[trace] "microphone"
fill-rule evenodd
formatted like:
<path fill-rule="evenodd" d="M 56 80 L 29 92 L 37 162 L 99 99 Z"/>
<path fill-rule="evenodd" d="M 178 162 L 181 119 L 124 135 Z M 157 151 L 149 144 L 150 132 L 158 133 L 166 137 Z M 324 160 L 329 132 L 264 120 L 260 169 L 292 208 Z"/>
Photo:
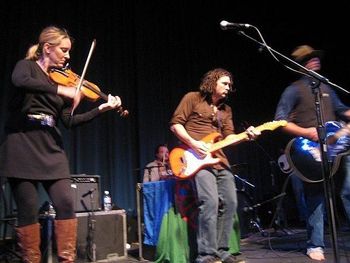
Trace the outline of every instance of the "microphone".
<path fill-rule="evenodd" d="M 224 20 L 220 22 L 220 26 L 222 30 L 237 29 L 244 28 L 248 28 L 252 26 L 250 24 L 234 23 L 232 23 Z"/>
<path fill-rule="evenodd" d="M 93 193 L 96 189 L 97 188 L 91 188 L 89 191 L 82 195 L 83 198 Z"/>

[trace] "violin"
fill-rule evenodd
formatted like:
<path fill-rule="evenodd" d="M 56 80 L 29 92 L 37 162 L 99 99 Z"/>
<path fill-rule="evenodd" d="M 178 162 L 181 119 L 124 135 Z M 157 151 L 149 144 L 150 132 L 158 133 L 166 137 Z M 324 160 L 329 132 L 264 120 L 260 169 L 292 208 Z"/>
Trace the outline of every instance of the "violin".
<path fill-rule="evenodd" d="M 80 76 L 72 71 L 71 69 L 62 69 L 52 68 L 49 73 L 50 79 L 56 83 L 63 86 L 70 87 L 77 86 L 80 80 Z M 87 99 L 93 102 L 100 98 L 105 99 L 103 100 L 108 101 L 108 96 L 100 90 L 100 88 L 95 84 L 86 80 L 84 80 L 81 87 L 81 91 Z M 118 111 L 121 117 L 125 117 L 130 113 L 121 106 L 116 109 Z"/>

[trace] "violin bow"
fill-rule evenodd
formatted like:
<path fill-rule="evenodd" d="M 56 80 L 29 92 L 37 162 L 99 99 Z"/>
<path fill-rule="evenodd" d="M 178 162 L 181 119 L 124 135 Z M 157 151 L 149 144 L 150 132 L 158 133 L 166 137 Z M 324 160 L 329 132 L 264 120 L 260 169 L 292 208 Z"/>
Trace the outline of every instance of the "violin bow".
<path fill-rule="evenodd" d="M 96 45 L 96 39 L 94 39 L 91 44 L 91 46 L 85 63 L 82 74 L 81 74 L 77 89 L 76 87 L 76 91 L 74 97 L 80 92 L 84 79 L 90 60 L 91 57 Z M 71 117 L 73 114 L 75 109 L 74 105 L 73 105 L 71 113 Z"/>

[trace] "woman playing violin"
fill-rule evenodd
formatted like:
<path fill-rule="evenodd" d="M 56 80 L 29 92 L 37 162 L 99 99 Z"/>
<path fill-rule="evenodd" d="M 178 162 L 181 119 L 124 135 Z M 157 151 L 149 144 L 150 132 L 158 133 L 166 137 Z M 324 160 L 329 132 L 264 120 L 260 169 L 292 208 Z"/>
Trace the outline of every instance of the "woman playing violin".
<path fill-rule="evenodd" d="M 80 92 L 76 92 L 76 87 L 68 87 L 56 84 L 49 77 L 50 68 L 62 68 L 70 58 L 72 39 L 66 30 L 52 26 L 43 29 L 37 44 L 29 48 L 26 58 L 17 62 L 12 74 L 13 98 L 10 104 L 8 118 L 5 127 L 6 137 L 0 148 L 0 176 L 7 177 L 17 205 L 18 219 L 16 230 L 23 262 L 40 262 L 40 227 L 37 216 L 38 196 L 37 188 L 40 181 L 48 194 L 56 211 L 55 222 L 55 235 L 57 246 L 59 262 L 74 262 L 75 256 L 77 225 L 74 211 L 68 160 L 63 148 L 62 138 L 57 126 L 57 121 L 62 121 L 66 128 L 70 128 L 90 121 L 103 112 L 121 107 L 121 101 L 119 97 L 109 95 L 106 102 L 87 112 L 70 116 L 72 108 L 78 106 L 83 96 Z"/>

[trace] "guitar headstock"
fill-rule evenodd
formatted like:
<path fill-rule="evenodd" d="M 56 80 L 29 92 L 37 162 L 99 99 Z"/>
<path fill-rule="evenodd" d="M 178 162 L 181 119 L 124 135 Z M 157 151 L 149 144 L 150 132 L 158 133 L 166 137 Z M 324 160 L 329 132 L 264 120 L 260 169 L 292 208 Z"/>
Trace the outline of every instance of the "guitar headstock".
<path fill-rule="evenodd" d="M 287 121 L 285 120 L 281 120 L 277 121 L 273 121 L 265 123 L 257 127 L 258 128 L 262 130 L 274 130 L 280 127 L 283 127 L 287 125 Z"/>

